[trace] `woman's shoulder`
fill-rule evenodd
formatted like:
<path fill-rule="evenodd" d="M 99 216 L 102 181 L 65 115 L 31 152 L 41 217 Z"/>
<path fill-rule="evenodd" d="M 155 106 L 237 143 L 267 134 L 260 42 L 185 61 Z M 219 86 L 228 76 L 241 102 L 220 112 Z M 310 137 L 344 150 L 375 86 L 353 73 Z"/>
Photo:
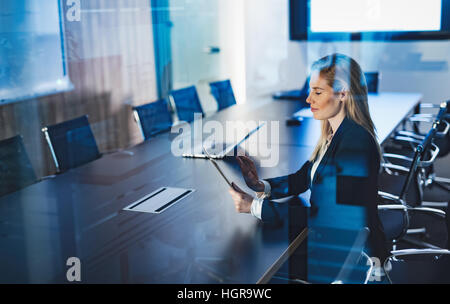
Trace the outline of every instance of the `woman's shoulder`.
<path fill-rule="evenodd" d="M 376 140 L 368 130 L 359 124 L 350 119 L 348 119 L 347 123 L 348 125 L 345 131 L 342 135 L 342 144 L 346 145 L 355 146 L 363 146 L 369 148 L 376 147 L 377 145 Z"/>
<path fill-rule="evenodd" d="M 371 134 L 370 132 L 360 125 L 352 121 L 346 123 L 346 128 L 341 134 L 341 139 L 337 145 L 334 155 L 336 163 L 343 167 L 349 166 L 352 168 L 358 167 L 362 168 L 366 168 L 368 164 L 375 166 L 380 162 L 379 148 L 375 138 Z M 374 169 L 375 173 L 379 169 Z"/>

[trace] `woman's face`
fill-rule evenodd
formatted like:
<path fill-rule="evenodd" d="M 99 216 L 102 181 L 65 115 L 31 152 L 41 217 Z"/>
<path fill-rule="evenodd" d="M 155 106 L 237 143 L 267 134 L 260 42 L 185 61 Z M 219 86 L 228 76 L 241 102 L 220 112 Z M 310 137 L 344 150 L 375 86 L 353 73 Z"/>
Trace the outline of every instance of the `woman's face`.
<path fill-rule="evenodd" d="M 319 75 L 319 73 L 313 73 L 310 78 L 310 84 L 309 82 L 310 90 L 309 95 L 305 102 L 310 104 L 312 113 L 314 118 L 318 120 L 324 120 L 332 118 L 336 116 L 342 110 L 343 106 L 343 102 L 341 102 L 344 96 L 343 93 L 335 93 L 332 87 L 329 86 L 326 80 Z"/>

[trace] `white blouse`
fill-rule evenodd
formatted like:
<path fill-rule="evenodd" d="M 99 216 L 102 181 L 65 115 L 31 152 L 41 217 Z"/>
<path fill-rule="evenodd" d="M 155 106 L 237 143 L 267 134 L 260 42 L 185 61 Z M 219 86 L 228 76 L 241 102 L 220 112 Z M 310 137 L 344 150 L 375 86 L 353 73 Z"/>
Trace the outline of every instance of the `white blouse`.
<path fill-rule="evenodd" d="M 313 164 L 311 170 L 311 181 L 313 180 L 315 173 L 320 163 L 328 148 L 327 146 L 325 149 L 322 149 L 321 153 L 320 153 L 318 158 L 317 159 Z"/>

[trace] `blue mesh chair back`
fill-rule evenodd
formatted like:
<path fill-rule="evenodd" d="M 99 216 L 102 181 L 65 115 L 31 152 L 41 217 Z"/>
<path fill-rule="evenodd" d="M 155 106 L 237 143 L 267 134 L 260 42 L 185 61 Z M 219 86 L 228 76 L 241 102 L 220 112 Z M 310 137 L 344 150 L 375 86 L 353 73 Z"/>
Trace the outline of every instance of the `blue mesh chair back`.
<path fill-rule="evenodd" d="M 58 172 L 62 172 L 82 165 L 101 157 L 94 136 L 90 127 L 87 115 L 75 119 L 49 126 L 43 129 L 54 159 Z"/>
<path fill-rule="evenodd" d="M 0 196 L 19 190 L 36 182 L 36 175 L 25 150 L 21 136 L 19 135 L 14 137 L 0 141 Z"/>
<path fill-rule="evenodd" d="M 138 106 L 133 108 L 135 118 L 140 127 L 145 140 L 146 140 L 159 133 L 166 131 L 170 129 L 172 125 L 172 118 L 170 113 L 168 109 L 168 105 L 165 98 L 157 101 L 150 103 Z"/>
<path fill-rule="evenodd" d="M 218 109 L 219 111 L 223 109 L 233 105 L 236 104 L 235 96 L 234 95 L 230 80 L 226 80 L 222 81 L 219 81 L 210 83 L 211 93 L 215 98 L 218 104 Z"/>
<path fill-rule="evenodd" d="M 300 95 L 302 96 L 306 96 L 306 98 L 309 94 L 310 88 L 309 89 L 310 76 L 307 76 L 306 78 L 303 86 L 300 90 Z"/>
<path fill-rule="evenodd" d="M 379 73 L 377 72 L 367 72 L 365 73 L 364 73 L 366 80 L 367 85 L 369 94 L 370 93 L 378 93 L 379 77 Z"/>
<path fill-rule="evenodd" d="M 195 86 L 191 86 L 189 87 L 172 91 L 171 94 L 176 107 L 177 114 L 180 121 L 192 122 L 194 119 L 194 113 L 201 113 L 203 118 L 204 115 L 197 92 Z"/>

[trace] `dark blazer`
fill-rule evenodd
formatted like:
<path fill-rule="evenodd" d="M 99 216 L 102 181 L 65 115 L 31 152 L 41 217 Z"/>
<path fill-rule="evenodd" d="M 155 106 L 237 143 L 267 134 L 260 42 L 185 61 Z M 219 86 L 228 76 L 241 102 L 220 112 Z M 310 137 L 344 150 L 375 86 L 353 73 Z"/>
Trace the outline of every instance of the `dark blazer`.
<path fill-rule="evenodd" d="M 385 258 L 387 253 L 385 239 L 381 223 L 378 218 L 377 208 L 378 176 L 380 165 L 380 156 L 375 140 L 366 129 L 348 118 L 345 118 L 336 132 L 311 181 L 311 171 L 312 163 L 308 161 L 296 172 L 289 175 L 265 180 L 271 185 L 271 197 L 263 201 L 261 217 L 263 221 L 271 221 L 277 218 L 277 206 L 269 200 L 303 193 L 310 188 L 311 192 L 310 202 L 312 209 L 325 210 L 344 210 L 348 206 L 361 206 L 366 213 L 365 223 L 371 232 L 369 239 L 374 254 L 381 258 Z M 328 220 L 327 215 L 320 220 Z M 352 218 L 347 221 L 352 224 Z"/>

